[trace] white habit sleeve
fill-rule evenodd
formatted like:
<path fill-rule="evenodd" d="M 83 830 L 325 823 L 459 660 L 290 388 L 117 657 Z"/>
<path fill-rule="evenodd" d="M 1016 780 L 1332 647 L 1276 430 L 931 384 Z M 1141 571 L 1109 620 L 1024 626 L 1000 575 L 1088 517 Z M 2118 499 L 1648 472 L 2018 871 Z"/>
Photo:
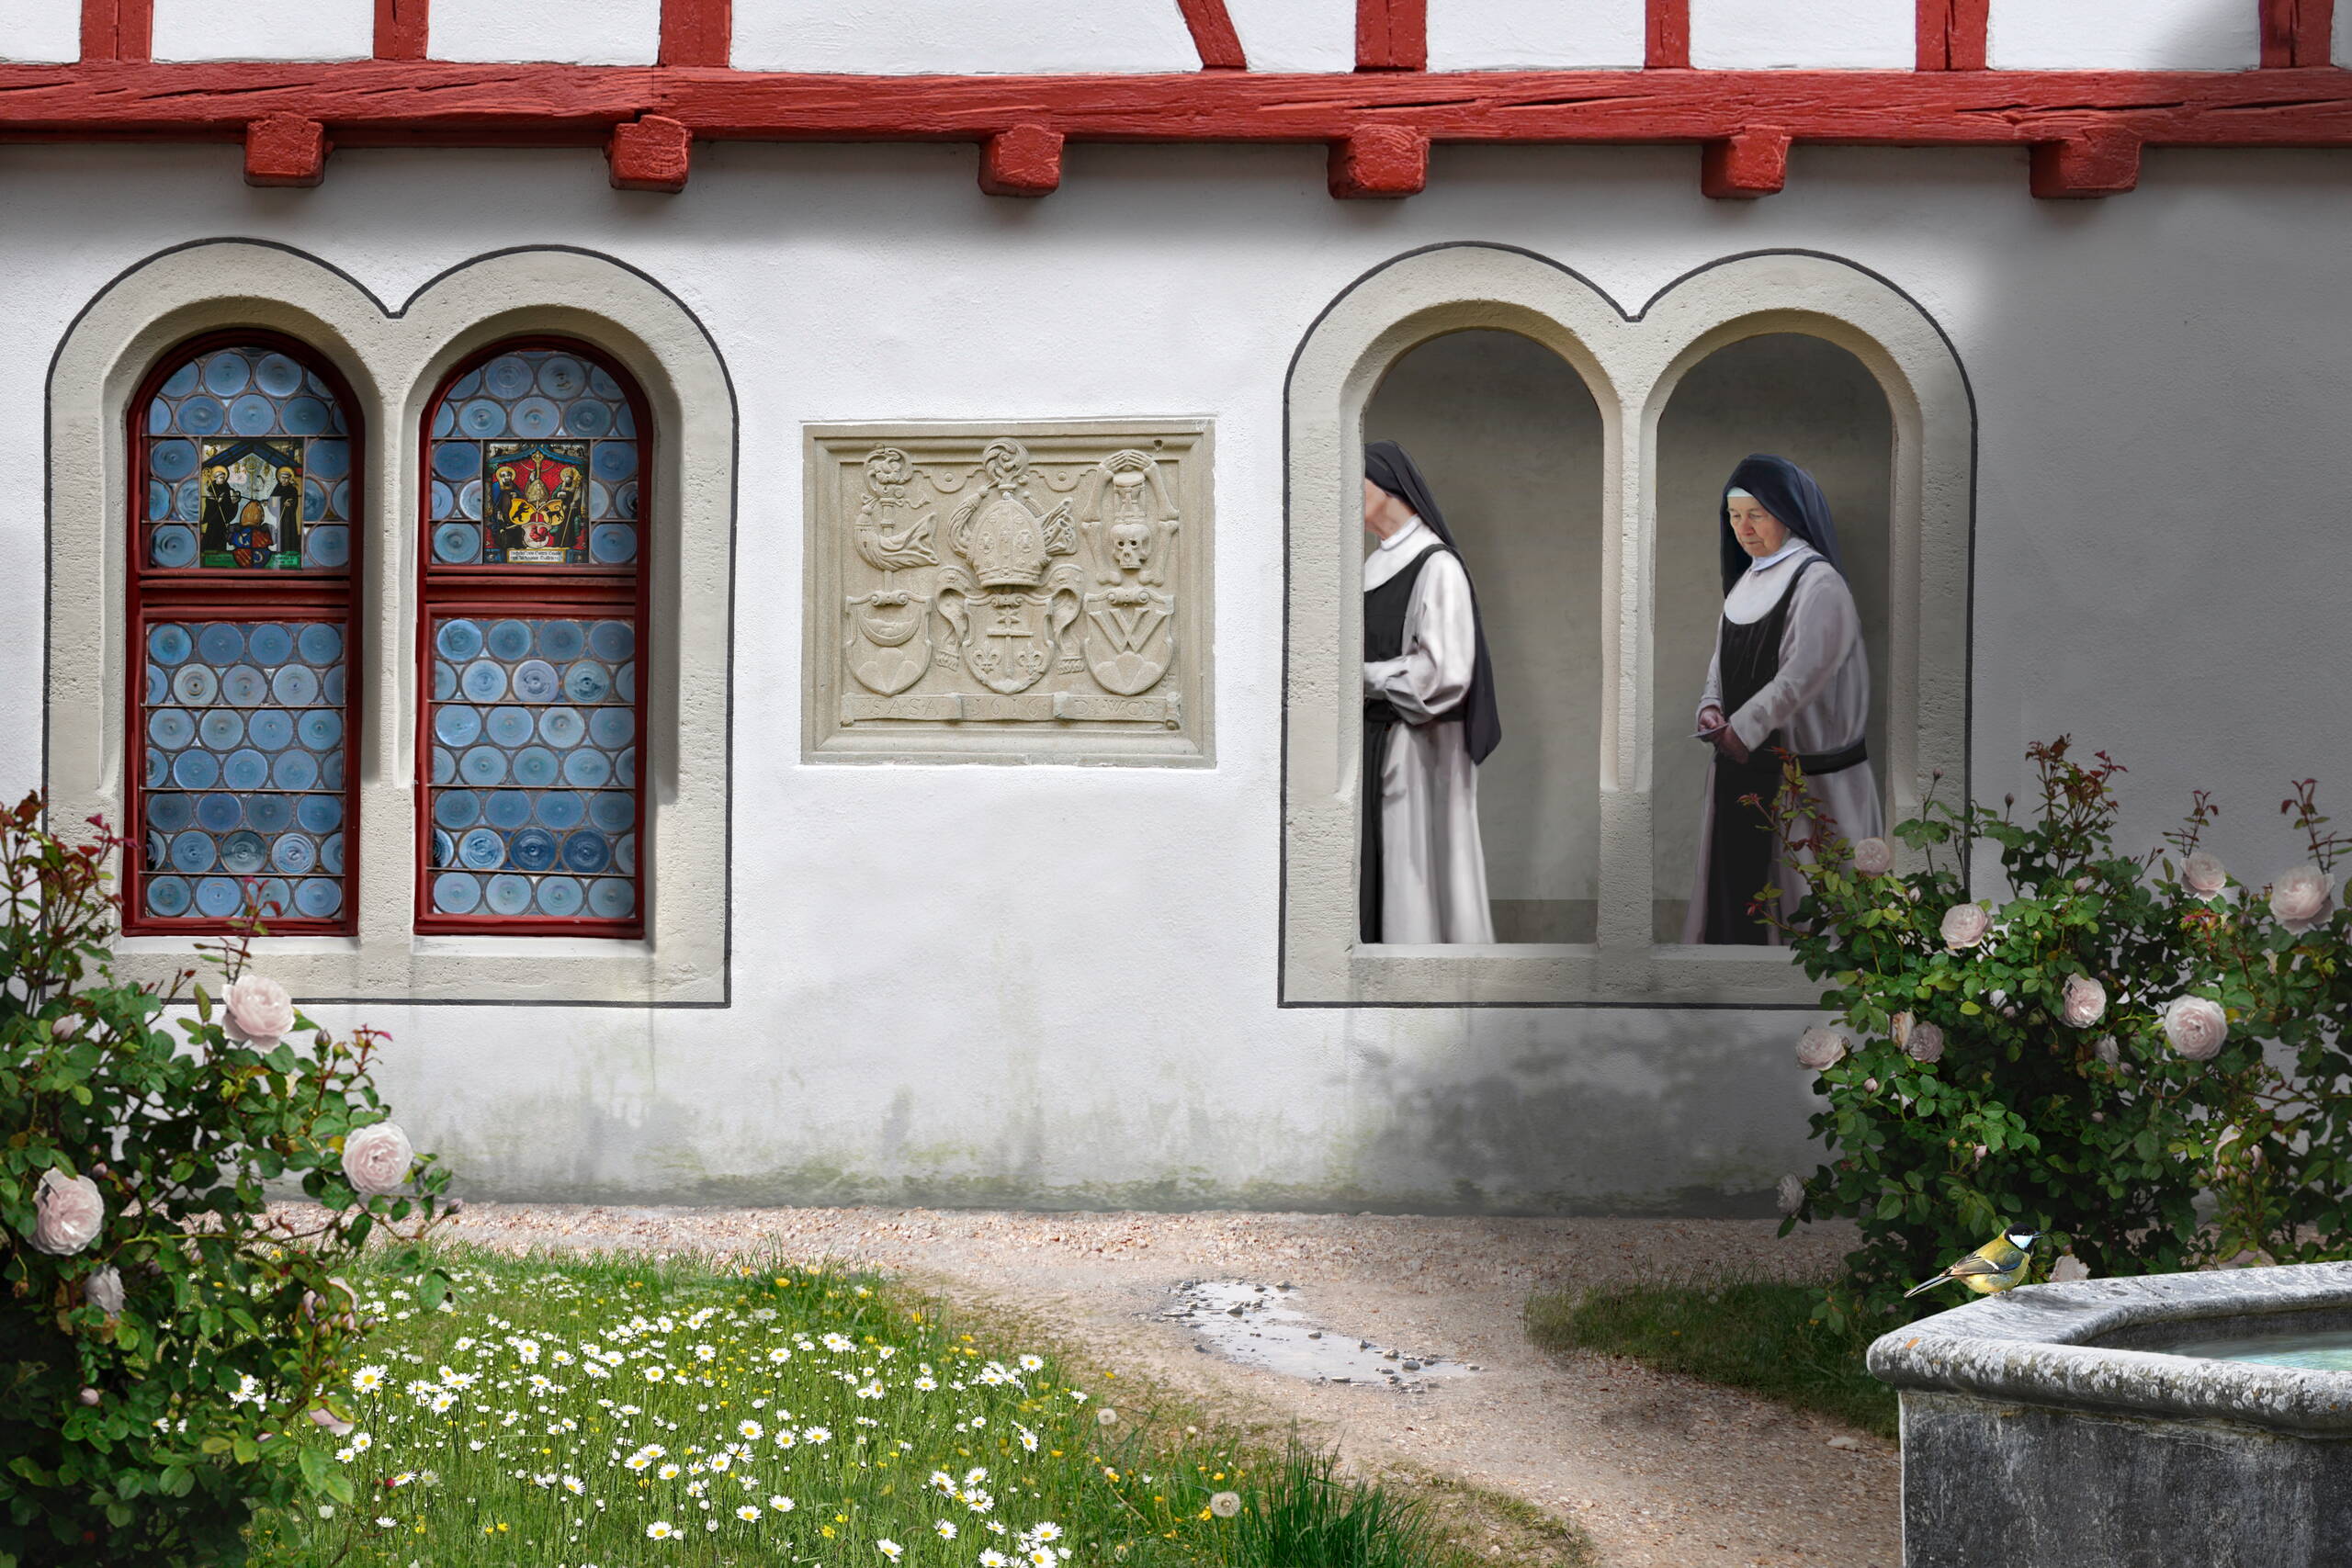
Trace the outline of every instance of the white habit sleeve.
<path fill-rule="evenodd" d="M 1849 588 L 1835 570 L 1811 570 L 1791 592 L 1794 594 L 1782 632 L 1779 671 L 1729 720 L 1740 741 L 1751 750 L 1820 694 L 1860 637 L 1860 625 Z"/>
<path fill-rule="evenodd" d="M 1476 626 L 1469 582 L 1458 560 L 1449 551 L 1432 551 L 1415 582 L 1404 628 L 1404 651 L 1397 659 L 1364 663 L 1366 693 L 1387 699 L 1409 723 L 1425 722 L 1453 710 L 1464 700 L 1475 674 Z"/>

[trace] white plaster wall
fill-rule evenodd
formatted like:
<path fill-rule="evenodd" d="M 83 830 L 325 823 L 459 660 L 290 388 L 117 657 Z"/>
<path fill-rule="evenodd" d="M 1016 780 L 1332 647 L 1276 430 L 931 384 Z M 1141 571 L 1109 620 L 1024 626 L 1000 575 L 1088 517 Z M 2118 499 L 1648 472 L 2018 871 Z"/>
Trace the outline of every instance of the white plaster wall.
<path fill-rule="evenodd" d="M 1991 0 L 1988 27 L 1988 64 L 1995 69 L 2232 70 L 2255 68 L 2259 61 L 2258 6 L 2238 0 Z"/>
<path fill-rule="evenodd" d="M 588 64 L 650 64 L 657 59 L 660 38 L 660 0 L 433 0 L 428 14 L 428 54 L 433 58 L 455 61 L 492 62 L 548 61 Z"/>
<path fill-rule="evenodd" d="M 1430 0 L 1427 14 L 1429 65 L 1433 70 L 1639 68 L 1645 54 L 1645 7 L 1642 0 L 1580 0 L 1574 4 L 1528 5 L 1525 0 Z"/>
<path fill-rule="evenodd" d="M 1747 69 L 1801 68 L 1910 69 L 1917 64 L 1917 0 L 1690 0 L 1691 63 L 1697 68 Z"/>
<path fill-rule="evenodd" d="M 1269 72 L 1352 72 L 1355 62 L 1356 0 L 1227 0 L 1227 6 L 1250 69 Z"/>
<path fill-rule="evenodd" d="M 738 69 L 889 73 L 1158 73 L 1197 70 L 1201 62 L 1175 0 L 1001 0 L 984 6 L 969 0 L 831 0 L 823 6 L 789 0 L 759 0 L 734 8 L 732 62 Z"/>
<path fill-rule="evenodd" d="M 77 61 L 80 53 L 81 0 L 0 0 L 0 61 L 14 62 L 62 62 Z"/>
<path fill-rule="evenodd" d="M 152 50 L 156 61 L 273 60 L 334 61 L 369 58 L 373 53 L 374 0 L 247 0 L 227 6 L 211 0 L 153 0 Z"/>
<path fill-rule="evenodd" d="M 318 253 L 393 303 L 468 256 L 527 242 L 594 246 L 660 279 L 707 322 L 732 370 L 742 410 L 737 582 L 732 1006 L 723 1009 L 410 1006 L 393 998 L 322 1011 L 392 1032 L 384 1086 L 421 1145 L 444 1150 L 475 1194 L 1438 1208 L 1753 1204 L 1806 1154 L 1807 1093 L 1788 1051 L 1803 1015 L 1627 1009 L 1277 1009 L 1284 381 L 1288 359 L 1317 313 L 1364 270 L 1415 246 L 1471 238 L 1532 248 L 1577 269 L 1629 309 L 1716 257 L 1781 246 L 1842 254 L 1906 289 L 1951 335 L 1982 405 L 1973 735 L 1981 795 L 2018 788 L 2026 741 L 2064 732 L 2119 753 L 2135 845 L 2149 842 L 2200 785 L 2222 803 L 2218 852 L 2256 879 L 2302 859 L 2272 810 L 2289 779 L 2316 775 L 2339 818 L 2352 797 L 2352 706 L 2334 649 L 2351 339 L 2340 259 L 2352 246 L 2352 165 L 2331 153 L 2154 152 L 2138 192 L 2101 203 L 2035 203 L 2010 152 L 1804 149 L 1786 193 L 1753 205 L 1705 201 L 1687 148 L 1439 149 L 1428 193 L 1401 203 L 1332 203 L 1321 148 L 1076 148 L 1057 195 L 1018 205 L 980 196 L 970 147 L 729 145 L 698 149 L 694 185 L 677 198 L 613 193 L 597 152 L 342 151 L 315 191 L 247 188 L 236 147 L 19 147 L 9 152 L 10 222 L 0 226 L 0 423 L 31 451 L 42 424 L 42 369 L 68 323 L 111 276 L 166 245 L 231 233 Z M 1212 770 L 801 766 L 798 428 L 805 420 L 1090 416 L 1115 412 L 1217 420 L 1217 765 Z M 38 784 L 43 597 L 40 509 L 0 509 L 0 790 Z"/>

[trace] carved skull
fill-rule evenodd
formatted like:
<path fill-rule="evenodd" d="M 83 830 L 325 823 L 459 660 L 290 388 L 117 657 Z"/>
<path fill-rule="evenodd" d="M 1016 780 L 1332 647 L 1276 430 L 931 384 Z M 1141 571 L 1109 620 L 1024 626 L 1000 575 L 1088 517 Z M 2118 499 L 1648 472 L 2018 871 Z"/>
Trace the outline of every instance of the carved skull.
<path fill-rule="evenodd" d="M 1135 522 L 1123 522 L 1114 525 L 1109 534 L 1115 564 L 1123 570 L 1140 570 L 1146 566 L 1150 546 L 1150 529 L 1148 525 Z"/>

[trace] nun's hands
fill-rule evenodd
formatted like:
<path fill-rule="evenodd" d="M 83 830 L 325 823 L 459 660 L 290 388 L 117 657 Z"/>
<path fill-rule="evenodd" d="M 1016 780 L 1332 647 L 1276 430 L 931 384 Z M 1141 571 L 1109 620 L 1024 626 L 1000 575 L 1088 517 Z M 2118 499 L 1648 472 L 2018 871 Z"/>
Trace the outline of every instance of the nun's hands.
<path fill-rule="evenodd" d="M 1749 758 L 1749 749 L 1738 737 L 1718 709 L 1711 708 L 1702 711 L 1702 717 L 1703 727 L 1711 717 L 1714 723 L 1706 728 L 1707 738 L 1720 751 L 1736 763 L 1746 763 Z"/>

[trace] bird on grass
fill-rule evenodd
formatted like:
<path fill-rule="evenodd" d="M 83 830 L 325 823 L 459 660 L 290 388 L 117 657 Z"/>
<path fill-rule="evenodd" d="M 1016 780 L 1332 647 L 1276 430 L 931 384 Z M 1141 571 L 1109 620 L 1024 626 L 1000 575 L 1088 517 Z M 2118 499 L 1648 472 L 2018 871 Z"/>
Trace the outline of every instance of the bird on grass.
<path fill-rule="evenodd" d="M 1971 1292 L 1982 1295 L 1996 1293 L 2015 1286 L 2024 1278 L 2039 1233 L 2012 1227 L 1905 1293 L 1905 1300 L 1949 1282 L 1959 1281 Z"/>

